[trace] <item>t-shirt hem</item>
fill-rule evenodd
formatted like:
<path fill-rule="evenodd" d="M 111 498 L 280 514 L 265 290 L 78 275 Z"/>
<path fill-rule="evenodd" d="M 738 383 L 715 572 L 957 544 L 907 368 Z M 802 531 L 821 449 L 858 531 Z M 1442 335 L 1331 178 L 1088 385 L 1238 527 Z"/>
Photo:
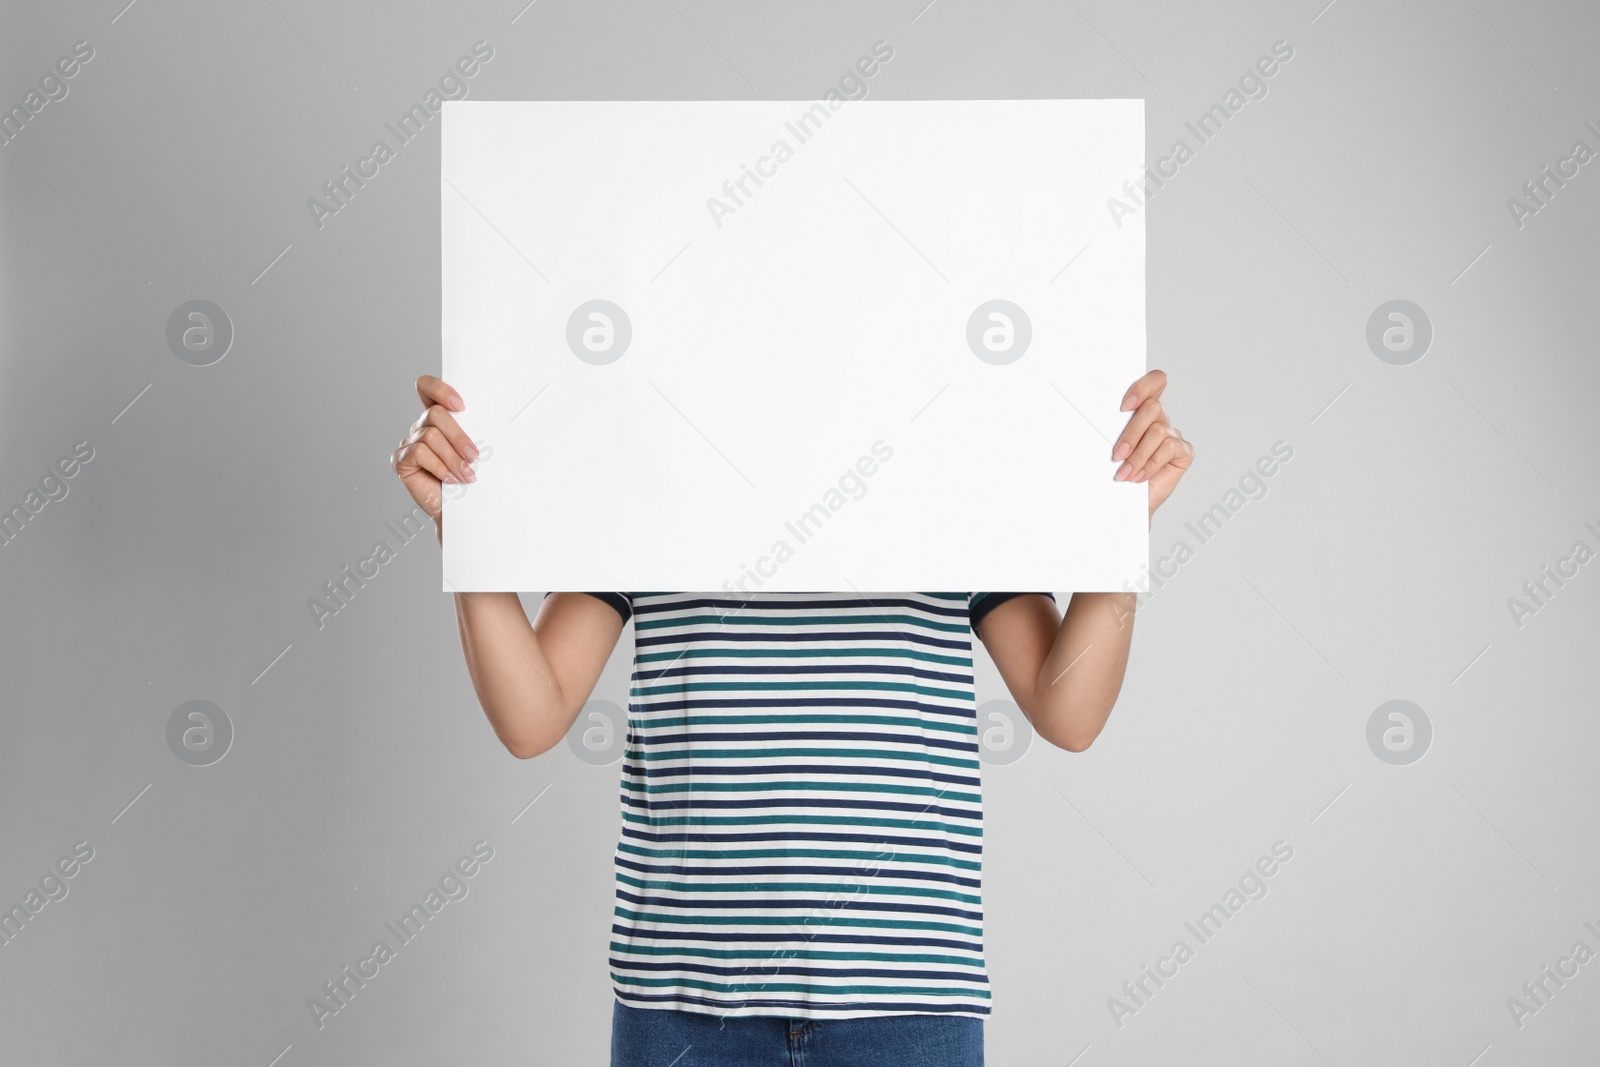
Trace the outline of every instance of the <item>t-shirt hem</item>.
<path fill-rule="evenodd" d="M 991 1013 L 990 1005 L 963 999 L 948 1004 L 931 1002 L 834 1005 L 780 999 L 766 1000 L 747 998 L 732 1006 L 710 998 L 693 998 L 678 993 L 647 997 L 632 996 L 613 986 L 615 998 L 628 1007 L 649 1010 L 672 1010 L 730 1018 L 842 1019 L 934 1014 L 939 1015 L 987 1018 Z"/>

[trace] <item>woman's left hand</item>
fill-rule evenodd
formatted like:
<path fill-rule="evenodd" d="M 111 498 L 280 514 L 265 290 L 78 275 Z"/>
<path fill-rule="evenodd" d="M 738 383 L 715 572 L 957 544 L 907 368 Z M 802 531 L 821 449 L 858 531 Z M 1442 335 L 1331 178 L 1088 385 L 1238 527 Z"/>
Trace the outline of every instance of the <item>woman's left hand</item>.
<path fill-rule="evenodd" d="M 1113 448 L 1112 460 L 1122 462 L 1113 476 L 1117 480 L 1148 483 L 1149 511 L 1151 515 L 1171 494 L 1192 463 L 1195 448 L 1172 425 L 1160 398 L 1167 384 L 1167 376 L 1162 370 L 1152 370 L 1132 384 L 1120 410 L 1133 412 Z"/>

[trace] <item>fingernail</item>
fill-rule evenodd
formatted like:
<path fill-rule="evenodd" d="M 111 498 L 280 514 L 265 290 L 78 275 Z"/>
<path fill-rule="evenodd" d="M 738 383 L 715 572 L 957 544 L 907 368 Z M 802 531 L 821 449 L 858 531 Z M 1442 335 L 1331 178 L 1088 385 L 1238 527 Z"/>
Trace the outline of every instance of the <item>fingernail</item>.
<path fill-rule="evenodd" d="M 479 457 L 479 452 L 472 444 L 468 443 L 464 449 L 464 457 L 469 462 L 475 462 Z"/>
<path fill-rule="evenodd" d="M 447 472 L 443 479 L 444 482 L 448 484 L 457 484 L 458 480 L 454 474 Z"/>
<path fill-rule="evenodd" d="M 477 477 L 475 472 L 469 467 L 464 468 L 465 481 L 470 483 L 475 482 Z"/>
<path fill-rule="evenodd" d="M 1133 409 L 1136 405 L 1136 395 L 1131 393 L 1124 398 L 1121 406 L 1121 410 L 1125 411 Z"/>
<path fill-rule="evenodd" d="M 1112 457 L 1114 461 L 1118 461 L 1125 460 L 1131 454 L 1132 448 L 1131 444 L 1127 442 L 1122 442 L 1117 447 Z"/>
<path fill-rule="evenodd" d="M 1114 480 L 1126 480 L 1132 469 L 1130 464 L 1124 462 L 1114 476 Z"/>
<path fill-rule="evenodd" d="M 450 408 L 454 411 L 460 411 L 464 410 L 464 402 L 458 395 L 450 397 Z"/>

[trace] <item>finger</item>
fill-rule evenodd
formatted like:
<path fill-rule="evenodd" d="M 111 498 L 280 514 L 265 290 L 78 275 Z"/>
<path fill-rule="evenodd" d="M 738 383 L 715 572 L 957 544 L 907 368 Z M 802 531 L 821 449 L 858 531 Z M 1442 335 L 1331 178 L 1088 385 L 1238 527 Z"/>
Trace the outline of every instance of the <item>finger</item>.
<path fill-rule="evenodd" d="M 449 412 L 441 405 L 436 404 L 426 409 L 411 428 L 411 433 L 416 434 L 428 426 L 435 426 L 443 433 L 457 453 L 470 463 L 478 459 L 479 451 L 466 432 Z"/>
<path fill-rule="evenodd" d="M 441 457 L 424 441 L 413 441 L 403 446 L 396 453 L 395 469 L 404 482 L 408 476 L 422 472 L 438 482 L 454 484 L 460 480 Z"/>
<path fill-rule="evenodd" d="M 439 404 L 452 411 L 461 411 L 465 409 L 464 401 L 456 390 L 440 379 L 430 375 L 424 375 L 417 378 L 416 387 L 420 399 L 425 407 Z"/>
<path fill-rule="evenodd" d="M 427 446 L 431 451 L 445 466 L 452 477 L 443 479 L 449 481 L 471 482 L 476 480 L 476 475 L 456 450 L 441 430 L 435 426 L 426 426 L 415 437 L 416 441 Z"/>
<path fill-rule="evenodd" d="M 398 448 L 391 458 L 391 463 L 413 500 L 431 516 L 437 519 L 442 509 L 441 481 L 454 478 L 444 464 L 424 443 L 416 442 Z"/>
<path fill-rule="evenodd" d="M 1162 370 L 1151 370 L 1133 383 L 1123 401 L 1120 410 L 1127 411 L 1134 410 L 1147 400 L 1161 396 L 1167 384 L 1167 375 Z"/>
<path fill-rule="evenodd" d="M 1164 439 L 1161 443 L 1137 469 L 1131 480 L 1138 482 L 1148 481 L 1169 465 L 1175 465 L 1180 458 L 1187 460 L 1190 445 L 1174 432 Z"/>
<path fill-rule="evenodd" d="M 1143 402 L 1130 418 L 1114 447 L 1112 460 L 1127 460 L 1152 425 L 1166 422 L 1166 414 L 1159 399 L 1152 398 Z"/>
<path fill-rule="evenodd" d="M 1126 480 L 1143 481 L 1138 476 L 1146 467 L 1150 459 L 1159 448 L 1171 435 L 1171 427 L 1164 422 L 1157 422 L 1150 427 L 1139 440 L 1133 451 L 1117 473 Z"/>

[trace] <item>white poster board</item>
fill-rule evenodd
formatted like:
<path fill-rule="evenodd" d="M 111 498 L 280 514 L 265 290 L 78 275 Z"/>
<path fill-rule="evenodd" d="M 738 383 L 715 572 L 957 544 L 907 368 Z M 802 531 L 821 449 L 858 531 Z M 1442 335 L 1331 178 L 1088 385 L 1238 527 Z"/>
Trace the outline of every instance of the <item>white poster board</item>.
<path fill-rule="evenodd" d="M 1133 100 L 855 101 L 448 102 L 442 130 L 443 377 L 466 398 L 461 423 L 486 452 L 477 482 L 446 498 L 445 590 L 737 590 L 761 592 L 1012 589 L 1122 590 L 1147 560 L 1146 486 L 1113 481 L 1112 443 L 1128 418 L 1119 403 L 1145 366 L 1143 213 L 1110 224 L 1105 201 L 1143 171 L 1143 101 Z"/>

